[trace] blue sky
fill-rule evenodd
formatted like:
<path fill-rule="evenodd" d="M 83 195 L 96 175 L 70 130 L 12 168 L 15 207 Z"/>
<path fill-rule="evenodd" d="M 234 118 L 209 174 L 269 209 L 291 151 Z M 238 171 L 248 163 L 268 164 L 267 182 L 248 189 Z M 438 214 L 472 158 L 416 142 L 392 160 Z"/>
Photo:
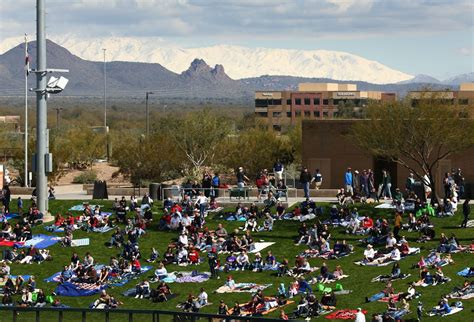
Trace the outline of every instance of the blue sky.
<path fill-rule="evenodd" d="M 115 36 L 158 37 L 169 43 L 187 47 L 198 47 L 217 44 L 226 44 L 261 47 L 304 49 L 321 49 L 345 51 L 378 61 L 386 65 L 410 74 L 427 74 L 442 79 L 461 73 L 473 72 L 474 62 L 473 50 L 474 42 L 474 1 L 470 0 L 61 0 L 46 0 L 48 32 L 52 37 L 67 34 L 82 38 Z M 25 32 L 34 34 L 35 10 L 32 0 L 0 0 L 0 38 L 20 36 Z"/>

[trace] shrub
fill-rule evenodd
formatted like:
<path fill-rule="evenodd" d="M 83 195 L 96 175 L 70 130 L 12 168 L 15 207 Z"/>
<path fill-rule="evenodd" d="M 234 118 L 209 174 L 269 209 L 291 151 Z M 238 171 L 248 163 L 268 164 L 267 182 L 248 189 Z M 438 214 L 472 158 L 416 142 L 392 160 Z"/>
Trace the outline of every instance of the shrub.
<path fill-rule="evenodd" d="M 74 176 L 73 183 L 82 184 L 89 184 L 94 183 L 95 180 L 97 180 L 97 176 L 96 172 L 92 170 L 88 170 L 83 172 L 79 175 L 75 177 Z"/>

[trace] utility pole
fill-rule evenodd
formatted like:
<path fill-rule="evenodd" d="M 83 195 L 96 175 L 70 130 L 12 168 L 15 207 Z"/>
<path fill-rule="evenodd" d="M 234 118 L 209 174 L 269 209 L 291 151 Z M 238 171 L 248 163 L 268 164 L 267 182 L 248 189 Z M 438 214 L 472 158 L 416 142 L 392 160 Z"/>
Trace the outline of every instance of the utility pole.
<path fill-rule="evenodd" d="M 28 182 L 28 124 L 28 85 L 29 65 L 29 61 L 28 44 L 27 35 L 25 32 L 25 90 L 25 116 L 24 121 L 25 119 L 24 138 L 24 186 L 27 187 L 29 186 Z"/>
<path fill-rule="evenodd" d="M 103 64 L 104 84 L 103 92 L 104 108 L 104 132 L 106 136 L 106 147 L 105 145 L 106 151 L 106 158 L 108 162 L 109 160 L 109 144 L 108 139 L 107 118 L 107 84 L 106 63 L 106 48 L 103 48 Z"/>
<path fill-rule="evenodd" d="M 37 86 L 36 90 L 37 110 L 37 117 L 36 168 L 36 184 L 37 202 L 38 208 L 41 213 L 46 214 L 48 207 L 48 201 L 46 167 L 47 141 L 48 137 L 47 128 L 47 82 L 46 53 L 45 18 L 44 0 L 37 0 L 37 21 L 36 25 L 37 33 L 37 61 L 36 72 Z"/>
<path fill-rule="evenodd" d="M 153 94 L 153 92 L 151 92 L 147 91 L 146 94 L 146 137 L 149 138 L 150 127 L 149 120 L 149 104 L 148 106 L 149 95 Z"/>
<path fill-rule="evenodd" d="M 61 92 L 65 87 L 68 81 L 66 78 L 61 77 L 60 79 L 51 77 L 49 85 L 47 81 L 47 74 L 55 72 L 69 72 L 69 70 L 63 69 L 47 69 L 46 64 L 46 46 L 45 23 L 45 9 L 44 0 L 36 0 L 36 14 L 37 52 L 37 66 L 33 71 L 36 75 L 36 87 L 34 90 L 36 93 L 36 110 L 37 115 L 36 134 L 36 152 L 34 162 L 36 174 L 36 192 L 38 209 L 43 215 L 43 221 L 47 222 L 54 219 L 48 212 L 48 182 L 47 173 L 52 172 L 52 154 L 49 153 L 49 132 L 47 128 L 47 99 L 49 94 L 56 94 Z"/>

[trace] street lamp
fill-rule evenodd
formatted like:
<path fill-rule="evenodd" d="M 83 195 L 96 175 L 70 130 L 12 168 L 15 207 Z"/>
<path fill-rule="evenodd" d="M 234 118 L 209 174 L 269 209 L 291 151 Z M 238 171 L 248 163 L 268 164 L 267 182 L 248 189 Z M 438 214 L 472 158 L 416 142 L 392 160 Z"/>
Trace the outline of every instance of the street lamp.
<path fill-rule="evenodd" d="M 146 94 L 146 133 L 147 139 L 149 136 L 150 129 L 149 124 L 149 104 L 148 106 L 149 95 L 153 94 L 154 93 L 150 91 L 147 91 Z"/>

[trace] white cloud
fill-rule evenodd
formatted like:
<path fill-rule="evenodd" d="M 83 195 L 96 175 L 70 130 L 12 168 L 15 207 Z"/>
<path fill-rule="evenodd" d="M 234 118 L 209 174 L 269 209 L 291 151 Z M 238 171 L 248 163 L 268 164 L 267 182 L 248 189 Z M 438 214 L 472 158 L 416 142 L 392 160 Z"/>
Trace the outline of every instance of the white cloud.
<path fill-rule="evenodd" d="M 46 0 L 48 33 L 58 35 L 67 33 L 82 34 L 86 36 L 129 36 L 134 37 L 149 36 L 170 38 L 177 37 L 181 40 L 201 38 L 224 38 L 255 39 L 259 37 L 279 40 L 316 37 L 349 38 L 377 35 L 418 34 L 436 34 L 443 31 L 462 30 L 472 27 L 472 0 L 458 0 L 454 6 L 451 0 L 244 0 L 64 0 L 51 2 Z M 0 0 L 0 37 L 4 38 L 19 35 L 35 28 L 35 4 L 29 0 Z"/>
<path fill-rule="evenodd" d="M 457 52 L 461 55 L 466 56 L 472 56 L 474 54 L 474 50 L 473 47 L 460 47 L 462 48 L 458 48 Z"/>

